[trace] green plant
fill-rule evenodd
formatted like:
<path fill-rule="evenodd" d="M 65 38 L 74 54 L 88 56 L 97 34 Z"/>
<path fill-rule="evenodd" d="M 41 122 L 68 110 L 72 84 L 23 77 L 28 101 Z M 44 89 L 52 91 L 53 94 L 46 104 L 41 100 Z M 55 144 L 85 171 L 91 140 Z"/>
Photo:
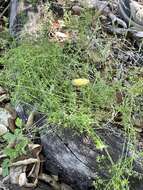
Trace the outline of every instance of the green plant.
<path fill-rule="evenodd" d="M 6 147 L 4 150 L 4 154 L 8 156 L 10 160 L 12 160 L 18 157 L 18 156 L 22 156 L 21 155 L 26 153 L 26 147 L 28 143 L 28 139 L 26 136 L 25 138 L 21 130 L 22 129 L 16 129 L 14 134 L 9 133 L 11 132 L 6 133 L 3 137 L 5 141 L 9 144 L 14 144 L 14 147 Z"/>
<path fill-rule="evenodd" d="M 9 173 L 10 161 L 9 159 L 4 159 L 4 161 L 2 163 L 2 173 L 3 177 L 9 176 L 8 175 Z"/>
<path fill-rule="evenodd" d="M 37 104 L 39 110 L 46 112 L 48 115 L 50 122 L 79 128 L 79 127 L 83 128 L 81 131 L 85 128 L 91 126 L 95 123 L 98 123 L 99 118 L 94 118 L 94 114 L 101 109 L 104 110 L 108 109 L 108 116 L 110 117 L 112 110 L 112 104 L 114 107 L 115 100 L 116 84 L 109 84 L 104 81 L 96 70 L 96 66 L 92 68 L 95 74 L 95 78 L 91 80 L 90 84 L 77 90 L 72 84 L 72 80 L 75 78 L 82 77 L 89 78 L 90 65 L 86 62 L 79 62 L 78 59 L 79 56 L 72 57 L 68 56 L 62 52 L 62 48 L 55 44 L 51 43 L 47 41 L 36 44 L 24 44 L 10 51 L 6 56 L 1 59 L 1 63 L 5 65 L 5 70 L 1 74 L 1 83 L 11 89 L 12 96 L 15 103 L 18 99 L 27 102 L 32 102 Z M 61 108 L 63 109 L 61 113 Z"/>
<path fill-rule="evenodd" d="M 27 137 L 24 136 L 22 130 L 20 129 L 16 129 L 14 133 L 15 134 L 13 134 L 9 132 L 6 133 L 3 137 L 6 142 L 9 146 L 6 146 L 3 151 L 3 152 L 6 156 L 6 160 L 5 158 L 2 164 L 3 172 L 3 176 L 4 176 L 8 175 L 9 171 L 9 167 L 11 162 L 15 159 L 24 154 L 26 154 L 26 148 L 28 144 L 29 141 Z"/>
<path fill-rule="evenodd" d="M 13 40 L 8 31 L 9 30 L 5 28 L 4 30 L 0 32 L 0 53 L 3 53 L 10 48 L 13 41 Z"/>

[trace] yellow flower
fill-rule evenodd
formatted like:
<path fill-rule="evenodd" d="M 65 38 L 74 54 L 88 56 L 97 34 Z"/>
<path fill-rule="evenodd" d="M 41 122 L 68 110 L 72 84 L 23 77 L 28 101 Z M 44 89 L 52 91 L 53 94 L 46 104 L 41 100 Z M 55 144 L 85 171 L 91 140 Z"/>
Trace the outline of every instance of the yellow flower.
<path fill-rule="evenodd" d="M 72 84 L 77 87 L 84 86 L 88 84 L 89 84 L 90 81 L 88 79 L 82 78 L 78 78 L 80 79 L 76 79 L 72 80 Z"/>

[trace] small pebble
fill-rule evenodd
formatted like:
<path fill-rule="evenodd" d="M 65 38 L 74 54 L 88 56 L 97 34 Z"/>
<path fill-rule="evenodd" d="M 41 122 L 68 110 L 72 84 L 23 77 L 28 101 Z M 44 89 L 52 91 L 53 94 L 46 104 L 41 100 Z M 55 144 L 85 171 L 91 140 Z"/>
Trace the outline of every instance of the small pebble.
<path fill-rule="evenodd" d="M 83 11 L 83 8 L 79 7 L 81 6 L 76 5 L 72 7 L 72 13 L 73 15 L 77 15 L 80 16 L 82 11 Z"/>

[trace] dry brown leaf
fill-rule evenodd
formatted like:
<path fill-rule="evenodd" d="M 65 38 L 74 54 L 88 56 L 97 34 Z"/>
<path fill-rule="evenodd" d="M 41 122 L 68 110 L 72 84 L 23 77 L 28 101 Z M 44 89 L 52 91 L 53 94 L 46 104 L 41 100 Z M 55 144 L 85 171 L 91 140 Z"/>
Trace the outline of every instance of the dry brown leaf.
<path fill-rule="evenodd" d="M 9 175 L 10 177 L 10 182 L 13 184 L 19 184 L 19 177 L 22 172 L 23 174 L 23 168 L 21 165 L 17 167 L 10 167 L 10 171 Z"/>
<path fill-rule="evenodd" d="M 27 128 L 32 126 L 34 123 L 34 119 L 35 113 L 36 112 L 32 111 L 29 116 L 27 121 L 26 126 Z"/>
<path fill-rule="evenodd" d="M 6 102 L 10 100 L 10 97 L 7 90 L 6 90 L 2 87 L 0 85 L 0 103 Z"/>
<path fill-rule="evenodd" d="M 2 176 L 3 171 L 1 167 L 0 170 L 0 176 Z"/>
<path fill-rule="evenodd" d="M 13 119 L 16 119 L 17 115 L 15 110 L 10 103 L 7 103 L 5 106 L 5 108 L 11 115 Z"/>
<path fill-rule="evenodd" d="M 42 149 L 41 145 L 37 144 L 29 144 L 28 147 L 31 152 L 33 157 L 36 158 L 37 158 L 38 161 L 34 164 L 33 165 L 31 169 L 27 175 L 27 177 L 32 177 L 35 182 L 36 178 L 37 180 L 40 172 L 41 167 L 41 163 L 40 156 L 39 156 Z"/>
<path fill-rule="evenodd" d="M 69 39 L 69 34 L 67 33 L 61 32 L 57 31 L 59 32 L 55 32 L 55 37 L 58 41 L 63 42 Z"/>
<path fill-rule="evenodd" d="M 38 178 L 43 181 L 49 184 L 56 190 L 60 190 L 60 186 L 58 182 L 57 182 L 49 175 L 43 173 L 41 174 L 40 174 Z"/>
<path fill-rule="evenodd" d="M 13 118 L 8 118 L 8 129 L 12 132 L 14 132 L 16 128 L 15 121 Z"/>
<path fill-rule="evenodd" d="M 139 133 L 141 133 L 143 130 L 142 128 L 135 127 L 135 131 Z"/>
<path fill-rule="evenodd" d="M 24 173 L 26 172 L 22 173 L 19 175 L 19 179 L 18 183 L 20 187 L 21 187 L 25 185 L 26 185 L 27 181 L 26 173 Z"/>
<path fill-rule="evenodd" d="M 34 179 L 36 180 L 32 183 L 27 183 L 26 182 L 25 187 L 29 188 L 36 187 L 38 183 L 38 179 Z"/>
<path fill-rule="evenodd" d="M 0 95 L 7 93 L 7 92 L 4 88 L 0 86 Z"/>
<path fill-rule="evenodd" d="M 37 144 L 28 144 L 28 147 L 30 151 L 37 148 L 41 147 L 41 145 Z"/>
<path fill-rule="evenodd" d="M 30 158 L 29 159 L 21 160 L 10 164 L 10 166 L 19 166 L 24 165 L 33 164 L 38 162 L 38 159 Z"/>

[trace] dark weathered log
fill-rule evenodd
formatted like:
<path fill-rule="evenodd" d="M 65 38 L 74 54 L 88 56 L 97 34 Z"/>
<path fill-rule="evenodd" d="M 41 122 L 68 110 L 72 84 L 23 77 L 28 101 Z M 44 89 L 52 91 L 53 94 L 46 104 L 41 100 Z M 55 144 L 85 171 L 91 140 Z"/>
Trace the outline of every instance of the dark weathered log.
<path fill-rule="evenodd" d="M 104 179 L 110 179 L 111 176 L 108 171 L 111 167 L 111 163 L 106 151 L 97 150 L 93 142 L 84 135 L 78 135 L 70 129 L 65 129 L 61 131 L 54 127 L 50 127 L 47 131 L 46 135 L 41 136 L 41 141 L 43 146 L 43 150 L 46 158 L 45 169 L 49 172 L 56 175 L 58 174 L 60 179 L 67 184 L 68 184 L 75 190 L 87 190 L 92 189 L 92 183 L 94 179 L 96 179 L 97 175 Z M 118 160 L 124 157 L 126 153 L 130 156 L 132 156 L 132 152 L 127 149 L 127 143 L 125 138 L 119 132 L 118 134 L 111 132 L 108 128 L 103 130 L 98 130 L 97 133 L 100 137 L 105 143 L 108 147 L 107 149 L 114 163 L 117 163 Z M 139 180 L 131 177 L 131 189 L 138 190 L 143 189 L 143 181 L 139 181 Z M 142 166 L 141 161 L 136 161 L 134 165 L 134 170 L 142 174 L 143 174 L 143 170 Z M 97 158 L 100 156 L 105 156 L 103 162 L 98 163 Z M 124 151 L 122 150 L 124 146 Z"/>

